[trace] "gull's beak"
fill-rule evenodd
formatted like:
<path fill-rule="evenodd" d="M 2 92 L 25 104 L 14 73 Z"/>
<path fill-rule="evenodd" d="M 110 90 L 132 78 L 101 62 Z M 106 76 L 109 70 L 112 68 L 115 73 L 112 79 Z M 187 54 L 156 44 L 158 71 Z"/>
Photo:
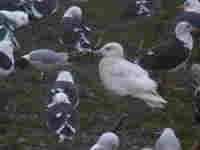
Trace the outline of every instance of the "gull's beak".
<path fill-rule="evenodd" d="M 92 53 L 98 56 L 103 56 L 102 51 L 102 49 L 97 49 L 99 50 L 92 51 Z"/>
<path fill-rule="evenodd" d="M 195 33 L 200 33 L 200 28 L 194 27 L 193 26 L 192 32 Z"/>
<path fill-rule="evenodd" d="M 176 7 L 176 10 L 180 11 L 184 11 L 184 4 L 181 5 Z"/>

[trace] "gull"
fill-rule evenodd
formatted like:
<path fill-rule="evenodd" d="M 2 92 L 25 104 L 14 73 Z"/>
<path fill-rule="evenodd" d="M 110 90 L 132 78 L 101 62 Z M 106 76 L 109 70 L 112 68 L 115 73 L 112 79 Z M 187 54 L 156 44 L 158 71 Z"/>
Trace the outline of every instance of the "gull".
<path fill-rule="evenodd" d="M 29 53 L 22 56 L 21 57 L 21 58 L 16 61 L 16 64 L 18 67 L 23 69 L 29 65 L 29 64 L 39 71 L 41 71 L 41 74 L 43 78 L 44 76 L 44 72 L 49 72 L 57 70 L 62 68 L 69 64 L 68 61 L 69 56 L 68 55 L 67 53 L 60 52 L 56 52 L 50 49 L 37 49 L 30 52 Z"/>
<path fill-rule="evenodd" d="M 186 12 L 193 12 L 200 13 L 200 2 L 197 0 L 185 0 L 184 4 L 177 7 L 177 9 L 182 10 L 184 10 Z"/>
<path fill-rule="evenodd" d="M 102 134 L 97 141 L 96 144 L 91 147 L 90 150 L 117 150 L 119 146 L 120 142 L 119 138 L 115 133 L 111 132 L 106 132 Z"/>
<path fill-rule="evenodd" d="M 167 102 L 167 101 L 162 98 L 157 92 L 157 86 L 156 82 L 152 80 L 149 76 L 148 72 L 146 71 L 137 64 L 129 62 L 129 61 L 124 58 L 124 52 L 123 48 L 120 44 L 115 42 L 111 42 L 106 44 L 99 50 L 95 52 L 95 53 L 103 55 L 103 57 L 100 61 L 99 66 L 99 75 L 102 82 L 106 89 L 107 89 L 118 95 L 122 96 L 126 96 L 129 95 L 135 98 L 138 98 L 142 100 L 149 106 L 153 108 L 157 107 L 162 109 Z"/>
<path fill-rule="evenodd" d="M 56 81 L 54 87 L 50 90 L 49 99 L 47 106 L 48 119 L 46 123 L 49 129 L 55 130 L 55 131 L 59 138 L 59 143 L 64 141 L 65 139 L 72 140 L 76 132 L 76 130 L 72 125 L 72 123 L 73 113 L 77 106 L 78 106 L 79 102 L 75 87 L 73 78 L 71 73 L 67 71 L 63 70 L 64 71 L 60 71 L 56 79 Z"/>
<path fill-rule="evenodd" d="M 61 43 L 66 44 L 77 50 L 81 52 L 84 51 L 91 51 L 91 43 L 88 39 L 87 37 L 88 35 L 91 31 L 92 30 L 85 25 L 84 26 L 82 19 L 82 10 L 80 7 L 76 6 L 70 6 L 65 12 L 62 19 L 63 33 L 61 36 L 60 41 Z"/>
<path fill-rule="evenodd" d="M 5 77 L 12 73 L 15 69 L 15 68 L 14 64 L 15 65 L 13 53 L 14 47 L 13 43 L 9 40 L 4 40 L 0 42 L 0 75 L 1 77 Z"/>
<path fill-rule="evenodd" d="M 173 130 L 174 129 L 169 128 L 165 128 L 163 132 L 162 131 L 161 135 L 156 142 L 154 146 L 154 148 L 144 148 L 141 150 L 181 150 L 181 147 L 179 139 L 177 138 Z"/>

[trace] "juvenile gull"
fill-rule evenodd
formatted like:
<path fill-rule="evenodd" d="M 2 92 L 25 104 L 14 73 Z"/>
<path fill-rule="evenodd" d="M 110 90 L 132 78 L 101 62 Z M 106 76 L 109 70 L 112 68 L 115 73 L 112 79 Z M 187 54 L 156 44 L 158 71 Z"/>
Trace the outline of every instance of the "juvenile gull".
<path fill-rule="evenodd" d="M 63 17 L 62 22 L 63 29 L 63 33 L 60 40 L 65 44 L 70 46 L 71 48 L 76 49 L 79 51 L 91 51 L 91 43 L 88 39 L 87 37 L 91 30 L 86 26 L 83 24 L 82 19 L 82 11 L 80 7 L 74 6 L 72 6 L 66 10 Z"/>
<path fill-rule="evenodd" d="M 102 134 L 97 141 L 96 144 L 91 147 L 90 150 L 117 150 L 119 146 L 120 142 L 119 138 L 115 133 L 111 132 L 106 132 Z"/>
<path fill-rule="evenodd" d="M 72 140 L 76 132 L 76 129 L 72 126 L 72 122 L 73 112 L 78 105 L 79 103 L 77 91 L 75 87 L 73 78 L 71 73 L 67 71 L 62 71 L 58 74 L 54 87 L 50 90 L 49 95 L 49 99 L 47 107 L 47 111 L 48 115 L 47 125 L 50 129 L 55 130 L 55 131 L 59 138 L 59 142 L 63 142 L 65 139 Z"/>
<path fill-rule="evenodd" d="M 174 129 L 169 128 L 165 128 L 161 135 L 156 142 L 154 146 L 154 148 L 144 148 L 141 150 L 181 150 L 181 147 L 179 139 L 177 138 L 173 130 Z"/>
<path fill-rule="evenodd" d="M 29 64 L 30 64 L 36 69 L 42 72 L 42 76 L 44 72 L 49 72 L 54 71 L 60 69 L 61 69 L 67 65 L 68 65 L 68 54 L 66 53 L 60 52 L 56 52 L 52 50 L 48 49 L 38 49 L 33 51 L 23 56 L 16 62 L 18 67 L 24 68 Z"/>
<path fill-rule="evenodd" d="M 129 95 L 133 97 L 138 98 L 144 101 L 149 106 L 155 108 L 153 107 L 163 108 L 167 101 L 162 98 L 157 92 L 157 86 L 156 82 L 151 79 L 146 71 L 138 65 L 130 62 L 124 58 L 124 52 L 123 48 L 120 44 L 115 42 L 112 42 L 105 45 L 99 50 L 95 53 L 99 53 L 103 55 L 103 57 L 100 62 L 99 65 L 99 72 L 100 78 L 105 88 L 121 96 L 124 96 Z"/>

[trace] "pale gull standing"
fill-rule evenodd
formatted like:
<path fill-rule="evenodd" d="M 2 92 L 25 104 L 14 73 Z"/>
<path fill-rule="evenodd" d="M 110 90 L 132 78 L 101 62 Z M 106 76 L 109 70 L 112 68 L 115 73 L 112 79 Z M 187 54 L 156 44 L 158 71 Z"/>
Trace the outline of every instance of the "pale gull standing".
<path fill-rule="evenodd" d="M 104 56 L 103 57 L 99 64 L 99 72 L 100 78 L 105 88 L 121 96 L 124 96 L 129 95 L 133 97 L 138 98 L 144 101 L 149 106 L 155 108 L 153 107 L 163 108 L 167 101 L 162 98 L 157 92 L 157 86 L 156 82 L 151 79 L 146 71 L 138 65 L 130 62 L 124 58 L 124 52 L 123 48 L 120 44 L 115 42 L 112 42 L 105 45 L 99 50 L 95 53 L 100 53 Z"/>
<path fill-rule="evenodd" d="M 67 71 L 62 71 L 58 74 L 54 87 L 50 90 L 49 95 L 49 99 L 47 107 L 47 111 L 48 115 L 47 125 L 50 129 L 55 130 L 55 131 L 59 138 L 59 142 L 63 142 L 65 139 L 72 140 L 76 132 L 76 129 L 72 126 L 73 122 L 72 119 L 74 117 L 73 114 L 74 110 L 75 110 L 79 103 L 77 91 L 75 87 L 73 78 L 71 73 Z"/>
<path fill-rule="evenodd" d="M 165 128 L 161 135 L 156 142 L 153 148 L 144 148 L 141 150 L 181 150 L 181 147 L 179 139 L 177 138 L 173 130 L 174 129 L 169 128 Z"/>
<path fill-rule="evenodd" d="M 97 141 L 96 144 L 91 147 L 90 150 L 117 150 L 119 146 L 120 142 L 119 138 L 115 133 L 111 132 L 106 132 L 102 134 Z"/>
<path fill-rule="evenodd" d="M 38 50 L 34 50 L 27 54 L 23 56 L 15 62 L 18 67 L 24 68 L 29 64 L 31 64 L 37 70 L 42 72 L 42 77 L 44 74 L 44 72 L 49 72 L 54 71 L 60 69 L 61 69 L 67 65 L 68 65 L 68 58 L 69 58 L 67 53 L 60 52 L 56 52 L 52 50 L 48 49 L 36 49 Z"/>

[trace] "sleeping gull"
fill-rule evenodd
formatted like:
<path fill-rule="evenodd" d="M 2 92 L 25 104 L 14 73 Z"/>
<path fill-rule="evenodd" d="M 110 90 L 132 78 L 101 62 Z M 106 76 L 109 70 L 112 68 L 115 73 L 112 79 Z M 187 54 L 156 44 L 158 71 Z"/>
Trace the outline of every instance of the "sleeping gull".
<path fill-rule="evenodd" d="M 141 150 L 181 150 L 181 147 L 179 139 L 177 138 L 173 130 L 174 129 L 169 128 L 165 128 L 161 135 L 156 142 L 156 145 L 155 143 L 154 148 L 144 148 Z"/>
<path fill-rule="evenodd" d="M 103 57 L 99 64 L 99 72 L 100 78 L 105 88 L 121 96 L 123 96 L 130 95 L 130 96 L 144 100 L 145 103 L 151 107 L 156 107 L 163 108 L 167 101 L 162 98 L 157 92 L 157 86 L 156 82 L 151 79 L 146 71 L 138 65 L 130 62 L 123 57 L 124 55 L 123 48 L 120 44 L 115 42 L 112 42 L 105 45 L 99 50 L 95 53 L 99 53 L 103 55 Z"/>
<path fill-rule="evenodd" d="M 97 141 L 96 144 L 91 147 L 90 150 L 117 150 L 119 146 L 120 142 L 119 138 L 115 133 L 111 132 L 106 132 L 102 134 Z"/>
<path fill-rule="evenodd" d="M 21 58 L 16 61 L 16 65 L 21 68 L 25 68 L 28 64 L 31 64 L 33 67 L 42 72 L 42 76 L 43 78 L 44 72 L 49 72 L 60 69 L 68 65 L 68 58 L 69 58 L 67 53 L 60 52 L 56 52 L 52 50 L 48 49 L 36 49 L 38 50 L 34 50 L 27 54 L 21 57 Z"/>
<path fill-rule="evenodd" d="M 82 11 L 80 7 L 76 6 L 72 6 L 66 10 L 63 17 L 62 22 L 63 29 L 63 33 L 60 40 L 63 44 L 66 44 L 79 51 L 91 51 L 91 43 L 88 39 L 87 37 L 91 30 L 86 26 L 83 24 L 82 19 Z"/>
<path fill-rule="evenodd" d="M 48 128 L 55 130 L 59 138 L 59 142 L 63 142 L 65 139 L 72 140 L 76 132 L 76 130 L 72 125 L 72 119 L 73 115 L 72 115 L 74 110 L 78 105 L 79 104 L 78 100 L 78 96 L 76 92 L 77 92 L 75 87 L 73 78 L 71 73 L 67 71 L 62 71 L 58 74 L 54 87 L 50 90 L 49 97 L 49 101 L 47 107 L 48 118 L 47 123 Z"/>

